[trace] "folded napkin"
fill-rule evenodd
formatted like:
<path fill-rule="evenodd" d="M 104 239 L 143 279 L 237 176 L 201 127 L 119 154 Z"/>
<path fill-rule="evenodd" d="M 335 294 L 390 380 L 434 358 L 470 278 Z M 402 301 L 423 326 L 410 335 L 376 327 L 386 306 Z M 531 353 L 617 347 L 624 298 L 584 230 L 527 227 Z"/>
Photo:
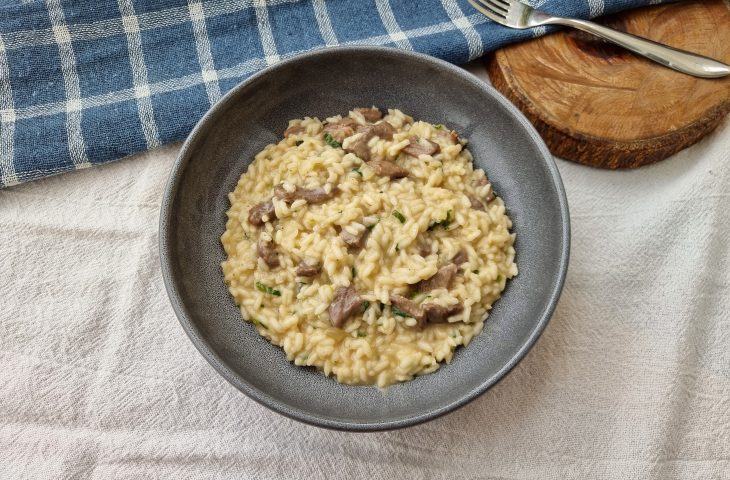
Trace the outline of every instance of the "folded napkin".
<path fill-rule="evenodd" d="M 426 53 L 454 63 L 464 63 L 500 46 L 544 34 L 546 29 L 513 30 L 492 23 L 463 0 L 329 0 L 292 1 L 288 0 L 97 0 L 41 1 L 7 0 L 0 7 L 0 188 L 66 171 L 97 165 L 184 138 L 207 109 L 236 84 L 260 69 L 301 52 L 329 46 L 359 44 L 384 45 Z M 585 18 L 657 2 L 649 0 L 540 0 L 531 2 L 552 13 Z"/>

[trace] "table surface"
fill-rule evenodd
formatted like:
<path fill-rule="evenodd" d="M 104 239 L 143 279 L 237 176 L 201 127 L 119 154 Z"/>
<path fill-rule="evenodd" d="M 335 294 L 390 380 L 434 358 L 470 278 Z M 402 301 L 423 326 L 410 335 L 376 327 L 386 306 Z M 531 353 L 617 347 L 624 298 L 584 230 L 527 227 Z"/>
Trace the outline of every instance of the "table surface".
<path fill-rule="evenodd" d="M 658 164 L 632 171 L 601 171 L 557 159 L 569 200 L 572 226 L 571 262 L 564 291 L 552 321 L 534 348 L 508 377 L 474 402 L 443 418 L 405 430 L 367 434 L 328 431 L 304 425 L 275 414 L 244 396 L 215 373 L 184 335 L 167 300 L 160 273 L 157 230 L 161 193 L 180 145 L 167 146 L 108 165 L 0 190 L 0 362 L 0 470 L 5 478 L 525 478 L 730 478 L 730 120 L 696 145 Z M 468 68 L 486 79 L 480 63 Z"/>

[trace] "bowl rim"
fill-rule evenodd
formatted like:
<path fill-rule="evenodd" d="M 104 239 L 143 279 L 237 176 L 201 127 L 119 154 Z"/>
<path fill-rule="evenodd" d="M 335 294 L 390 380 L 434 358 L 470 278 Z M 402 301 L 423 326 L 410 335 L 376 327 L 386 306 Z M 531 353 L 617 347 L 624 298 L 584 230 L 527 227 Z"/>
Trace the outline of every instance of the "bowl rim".
<path fill-rule="evenodd" d="M 314 426 L 337 430 L 363 432 L 391 430 L 413 426 L 438 418 L 463 406 L 475 399 L 497 384 L 520 362 L 534 345 L 551 319 L 563 288 L 569 263 L 570 241 L 570 219 L 566 193 L 556 164 L 552 155 L 534 127 L 520 110 L 493 87 L 461 67 L 422 53 L 397 49 L 393 47 L 354 45 L 321 48 L 298 54 L 267 67 L 245 79 L 230 90 L 203 115 L 186 139 L 172 167 L 164 189 L 161 202 L 159 224 L 159 251 L 161 268 L 164 285 L 174 312 L 183 329 L 195 347 L 218 373 L 241 392 L 258 403 L 286 417 Z M 527 339 L 503 367 L 480 383 L 478 387 L 439 408 L 392 420 L 364 423 L 345 421 L 324 417 L 299 408 L 292 407 L 250 384 L 246 379 L 235 373 L 200 335 L 193 321 L 189 318 L 172 272 L 172 258 L 171 218 L 174 213 L 173 207 L 185 169 L 192 159 L 195 146 L 204 135 L 203 128 L 230 107 L 230 100 L 259 79 L 304 60 L 344 52 L 361 52 L 405 57 L 434 65 L 466 81 L 490 96 L 522 125 L 542 156 L 556 190 L 559 203 L 559 212 L 562 220 L 561 231 L 563 245 L 560 253 L 558 277 L 549 295 L 547 305 Z"/>

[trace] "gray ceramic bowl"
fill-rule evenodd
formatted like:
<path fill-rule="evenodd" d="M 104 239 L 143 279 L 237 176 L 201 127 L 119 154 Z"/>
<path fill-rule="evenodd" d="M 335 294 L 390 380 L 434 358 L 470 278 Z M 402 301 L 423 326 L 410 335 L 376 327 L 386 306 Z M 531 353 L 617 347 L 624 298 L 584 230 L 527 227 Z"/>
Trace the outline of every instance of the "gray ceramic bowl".
<path fill-rule="evenodd" d="M 517 109 L 493 89 L 460 68 L 427 56 L 385 48 L 347 47 L 309 52 L 266 69 L 234 88 L 203 117 L 185 143 L 171 173 L 162 204 L 160 224 L 160 251 L 163 277 L 174 311 L 195 346 L 220 374 L 248 396 L 282 414 L 315 425 L 337 429 L 366 431 L 403 427 L 429 420 L 458 408 L 486 391 L 514 367 L 532 346 L 548 322 L 560 294 L 568 264 L 569 224 L 567 202 L 557 168 L 539 135 Z M 486 170 L 498 193 L 503 197 L 514 224 L 519 275 L 510 282 L 488 318 L 483 332 L 467 347 L 457 349 L 452 362 L 435 372 L 381 391 L 376 388 L 342 385 L 313 369 L 298 367 L 288 362 L 282 350 L 260 337 L 251 324 L 244 322 L 224 284 L 219 264 L 225 256 L 219 239 L 225 228 L 228 195 L 253 157 L 266 145 L 278 141 L 289 120 L 307 115 L 323 117 L 345 113 L 353 107 L 374 105 L 399 109 L 416 118 L 446 125 L 467 138 L 477 165 Z"/>

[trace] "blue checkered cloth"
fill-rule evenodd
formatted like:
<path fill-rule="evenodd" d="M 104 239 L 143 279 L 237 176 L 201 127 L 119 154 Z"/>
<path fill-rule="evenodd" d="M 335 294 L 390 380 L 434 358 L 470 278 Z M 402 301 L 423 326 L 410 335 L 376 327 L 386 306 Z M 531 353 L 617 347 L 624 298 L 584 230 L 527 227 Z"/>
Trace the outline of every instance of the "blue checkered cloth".
<path fill-rule="evenodd" d="M 544 34 L 546 29 L 510 30 L 488 20 L 464 0 L 206 0 L 34 0 L 3 0 L 0 4 L 0 188 L 63 172 L 100 164 L 185 138 L 199 118 L 228 90 L 258 70 L 299 53 L 328 46 L 359 44 L 384 45 L 423 52 L 460 65 L 506 44 Z M 651 3 L 657 0 L 540 0 L 532 2 L 553 13 L 585 18 Z"/>

